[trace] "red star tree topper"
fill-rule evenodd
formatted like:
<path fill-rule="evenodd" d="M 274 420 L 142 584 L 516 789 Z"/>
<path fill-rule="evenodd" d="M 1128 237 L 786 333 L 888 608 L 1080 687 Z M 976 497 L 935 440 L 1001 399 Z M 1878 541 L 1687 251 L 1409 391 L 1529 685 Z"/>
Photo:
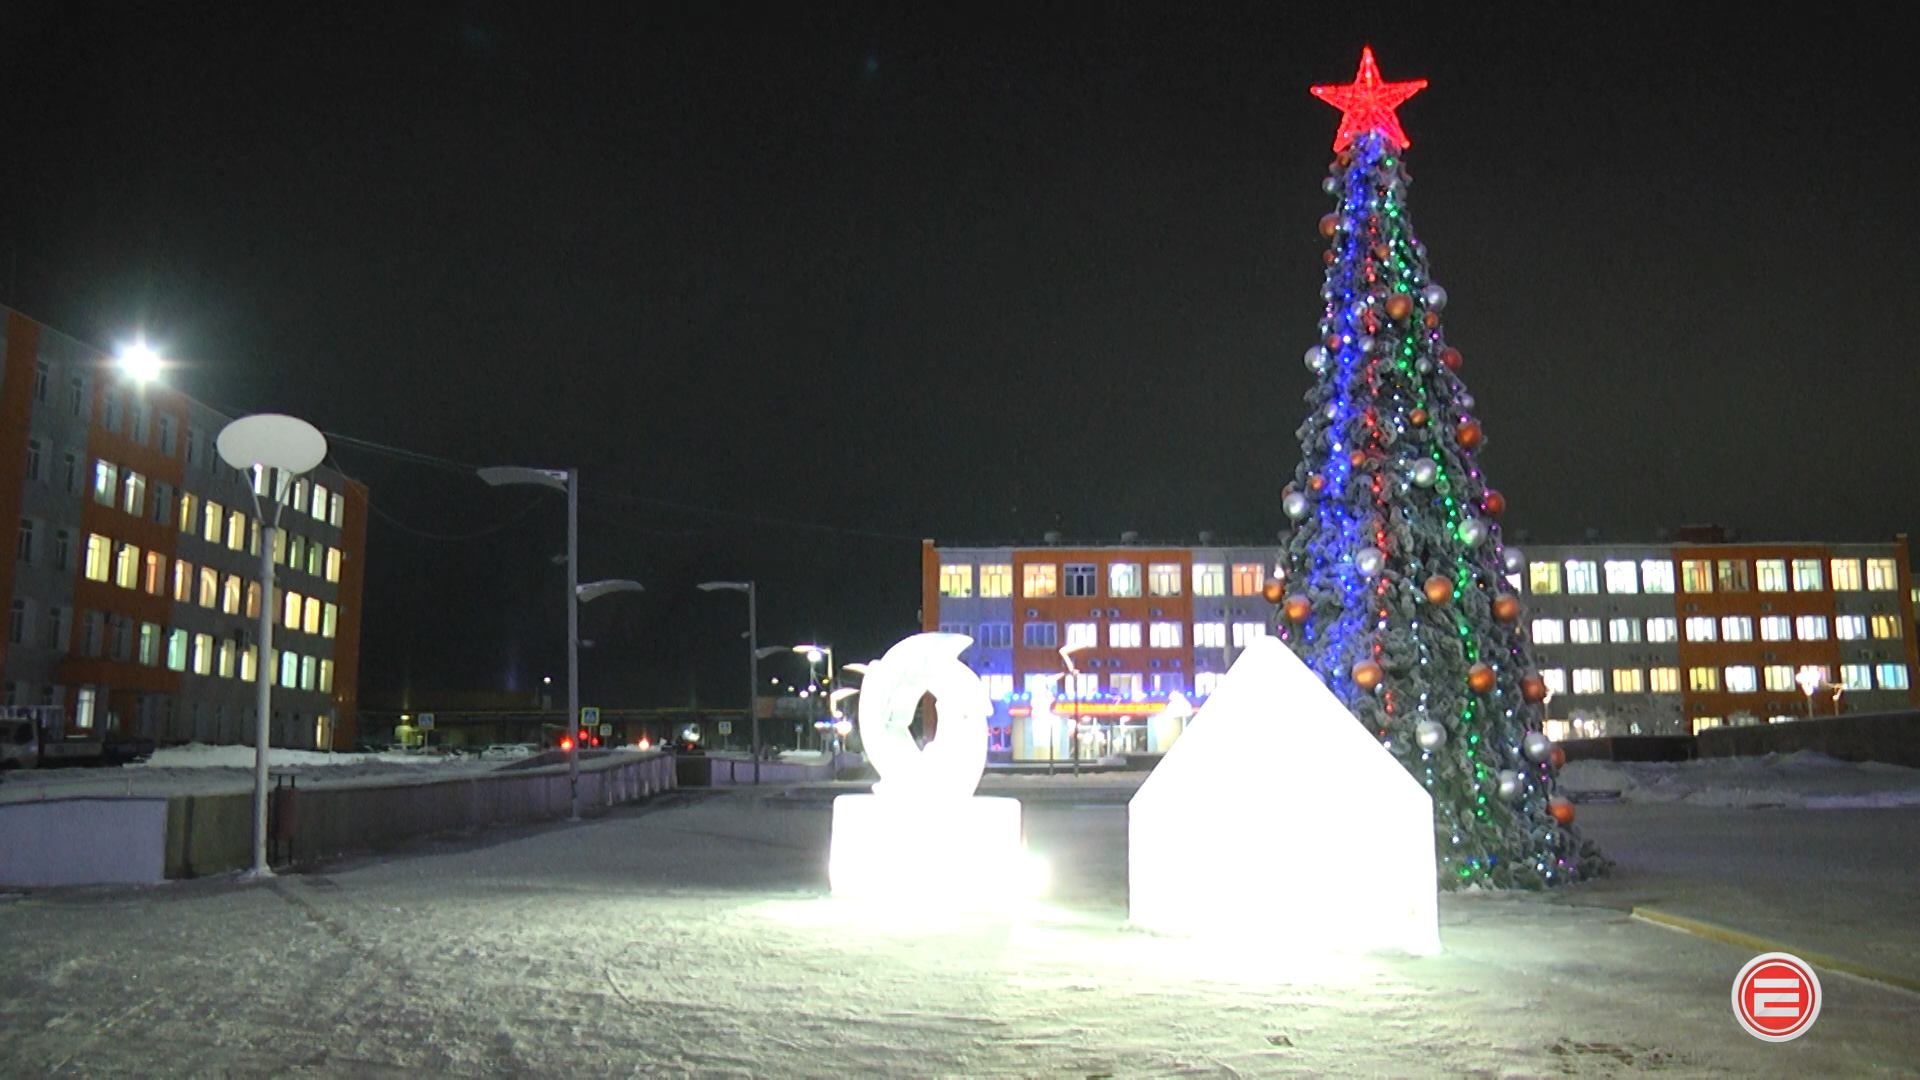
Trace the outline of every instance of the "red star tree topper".
<path fill-rule="evenodd" d="M 1379 131 L 1397 148 L 1403 150 L 1410 145 L 1393 110 L 1428 85 L 1424 79 L 1395 83 L 1382 82 L 1369 46 L 1364 48 L 1355 82 L 1350 84 L 1313 86 L 1311 93 L 1344 112 L 1333 146 L 1335 152 L 1343 151 L 1359 136 L 1370 131 Z"/>

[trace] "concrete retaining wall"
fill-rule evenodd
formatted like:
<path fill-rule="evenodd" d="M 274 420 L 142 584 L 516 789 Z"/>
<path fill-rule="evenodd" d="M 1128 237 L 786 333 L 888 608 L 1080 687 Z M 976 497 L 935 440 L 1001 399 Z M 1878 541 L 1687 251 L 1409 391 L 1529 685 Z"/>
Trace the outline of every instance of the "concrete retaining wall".
<path fill-rule="evenodd" d="M 167 800 L 155 798 L 84 798 L 0 804 L 0 886 L 56 886 L 102 884 L 146 884 L 161 881 L 164 870 L 163 853 L 169 819 Z"/>
<path fill-rule="evenodd" d="M 807 764 L 784 761 L 761 761 L 759 775 L 761 785 L 778 784 L 815 783 L 834 780 L 841 769 L 857 768 L 864 760 L 861 754 L 842 753 L 831 763 Z M 726 757 L 710 756 L 706 758 L 710 768 L 709 783 L 715 787 L 746 785 L 754 784 L 754 763 L 751 759 L 741 760 Z"/>
<path fill-rule="evenodd" d="M 1920 710 L 1889 713 L 1865 714 L 1749 726 L 1709 728 L 1698 733 L 1696 740 L 1699 757 L 1757 756 L 1772 752 L 1787 753 L 1811 749 L 1845 761 L 1874 761 L 1920 768 Z"/>

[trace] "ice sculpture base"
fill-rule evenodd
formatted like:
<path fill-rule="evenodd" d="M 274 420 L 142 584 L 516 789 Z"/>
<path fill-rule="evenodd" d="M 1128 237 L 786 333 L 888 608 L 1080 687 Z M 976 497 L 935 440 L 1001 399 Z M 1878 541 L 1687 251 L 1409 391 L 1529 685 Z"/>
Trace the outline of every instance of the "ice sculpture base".
<path fill-rule="evenodd" d="M 994 797 L 936 798 L 880 794 L 839 796 L 834 800 L 828 874 L 835 897 L 910 901 L 918 905 L 986 906 L 1036 896 L 1044 884 L 1044 868 L 1027 853 L 1022 834 L 1022 807 L 1018 799 Z"/>

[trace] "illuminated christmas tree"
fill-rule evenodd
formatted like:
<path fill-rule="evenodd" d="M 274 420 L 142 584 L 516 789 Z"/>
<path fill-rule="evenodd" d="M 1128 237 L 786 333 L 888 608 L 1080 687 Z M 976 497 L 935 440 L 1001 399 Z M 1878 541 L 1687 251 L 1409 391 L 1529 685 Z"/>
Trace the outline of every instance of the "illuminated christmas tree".
<path fill-rule="evenodd" d="M 1518 550 L 1503 545 L 1498 520 L 1506 500 L 1488 485 L 1475 460 L 1486 439 L 1461 377 L 1462 354 L 1445 341 L 1442 315 L 1448 295 L 1430 278 L 1426 251 L 1414 235 L 1407 209 L 1406 137 L 1393 110 L 1427 84 L 1382 82 L 1369 48 L 1351 85 L 1313 87 L 1314 94 L 1343 111 L 1326 189 L 1339 205 L 1319 222 L 1329 246 L 1320 339 L 1305 355 L 1316 382 L 1306 398 L 1312 410 L 1298 431 L 1303 459 L 1282 501 L 1293 528 L 1287 547 L 1276 630 L 1432 794 L 1441 886 L 1541 887 L 1593 876 L 1605 861 L 1572 827 L 1573 807 L 1553 790 L 1558 751 L 1539 731 L 1546 692 L 1520 628 L 1521 604 L 1507 578 L 1524 564 Z"/>

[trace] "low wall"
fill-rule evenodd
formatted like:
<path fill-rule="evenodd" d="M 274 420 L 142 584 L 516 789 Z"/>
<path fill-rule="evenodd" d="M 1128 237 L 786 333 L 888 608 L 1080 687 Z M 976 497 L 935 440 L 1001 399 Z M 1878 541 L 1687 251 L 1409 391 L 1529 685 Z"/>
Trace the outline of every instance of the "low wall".
<path fill-rule="evenodd" d="M 830 763 L 809 764 L 786 761 L 763 761 L 759 763 L 759 781 L 761 785 L 778 784 L 815 783 L 834 780 L 841 770 L 855 768 L 865 760 L 861 754 L 841 753 Z M 706 761 L 710 770 L 708 782 L 715 787 L 751 785 L 755 782 L 754 762 L 750 759 L 736 759 L 727 757 L 707 756 Z"/>
<path fill-rule="evenodd" d="M 1747 726 L 1709 728 L 1698 733 L 1695 737 L 1700 757 L 1750 756 L 1811 750 L 1845 761 L 1872 761 L 1920 768 L 1920 710 L 1888 713 L 1865 714 Z"/>
<path fill-rule="evenodd" d="M 165 869 L 163 854 L 169 820 L 167 800 L 156 798 L 81 798 L 0 804 L 0 886 L 59 886 L 105 884 L 147 884 L 161 881 Z"/>
<path fill-rule="evenodd" d="M 1696 754 L 1695 739 L 1690 736 L 1624 736 L 1620 737 L 1565 740 L 1559 743 L 1569 761 L 1598 760 L 1629 762 L 1666 762 L 1691 760 Z"/>

